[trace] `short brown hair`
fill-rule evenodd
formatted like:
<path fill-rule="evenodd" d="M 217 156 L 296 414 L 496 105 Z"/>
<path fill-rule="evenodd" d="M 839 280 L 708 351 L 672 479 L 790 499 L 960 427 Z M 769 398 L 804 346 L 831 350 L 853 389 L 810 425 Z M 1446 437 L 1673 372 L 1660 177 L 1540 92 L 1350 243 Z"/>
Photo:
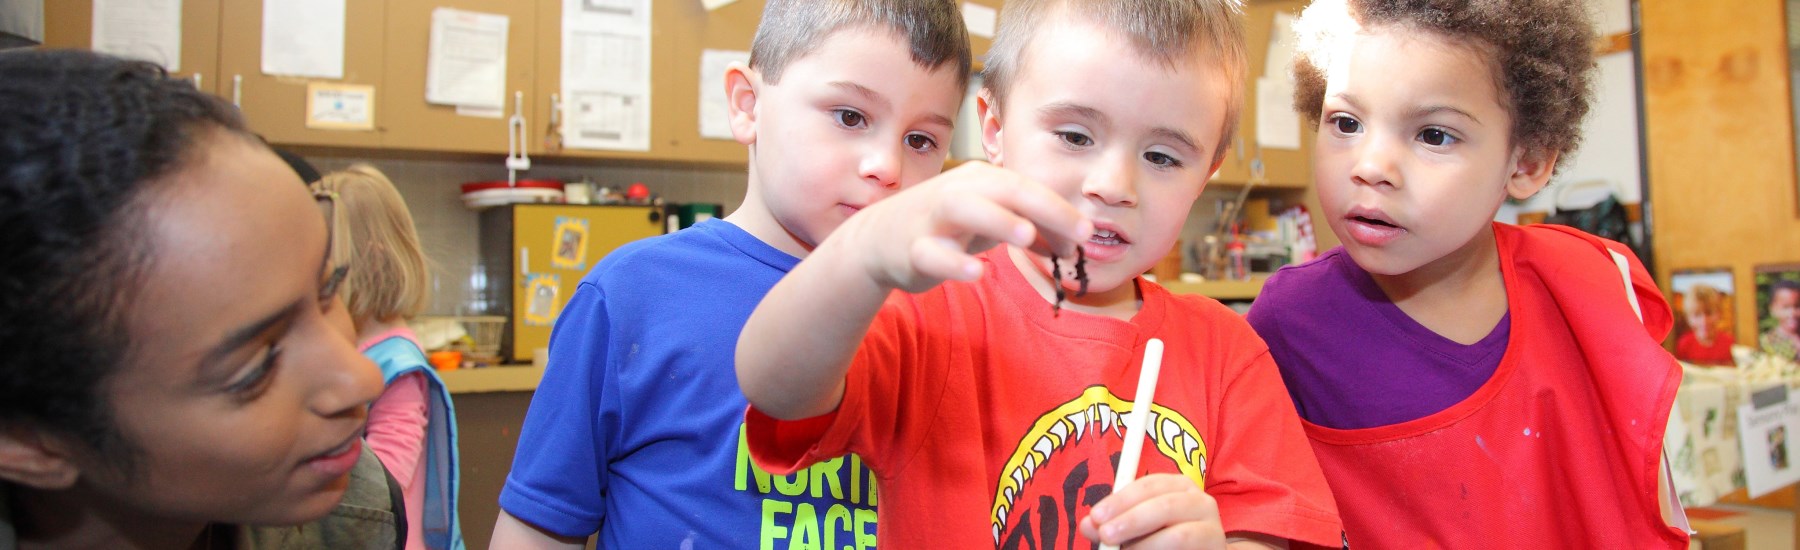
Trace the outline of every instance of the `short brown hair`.
<path fill-rule="evenodd" d="M 1240 0 L 1009 0 L 1002 10 L 998 32 L 986 59 L 983 85 L 996 105 L 1002 103 L 1023 63 L 1023 51 L 1036 33 L 1044 24 L 1065 13 L 1082 17 L 1128 38 L 1139 56 L 1171 68 L 1195 55 L 1211 54 L 1227 80 L 1227 105 L 1220 139 L 1212 160 L 1214 164 L 1223 159 L 1238 121 L 1246 79 L 1245 43 Z"/>
<path fill-rule="evenodd" d="M 1514 144 L 1532 152 L 1555 152 L 1559 166 L 1579 144 L 1581 122 L 1590 108 L 1592 71 L 1595 66 L 1593 22 L 1580 1 L 1558 0 L 1316 0 L 1300 15 L 1295 24 L 1298 41 L 1293 70 L 1296 84 L 1293 108 L 1317 122 L 1321 115 L 1326 82 L 1325 74 L 1334 53 L 1342 51 L 1342 39 L 1363 29 L 1387 26 L 1428 33 L 1469 46 L 1488 60 L 1503 106 L 1514 120 L 1511 135 Z"/>
<path fill-rule="evenodd" d="M 847 28 L 864 27 L 890 30 L 908 44 L 912 58 L 920 67 L 934 70 L 950 62 L 957 75 L 958 86 L 966 88 L 971 70 L 970 42 L 959 10 L 954 0 L 770 0 L 765 7 L 752 43 L 749 66 L 761 72 L 763 80 L 776 85 L 788 64 L 812 52 L 833 33 Z"/>
<path fill-rule="evenodd" d="M 313 186 L 318 190 L 335 194 L 336 224 L 332 229 L 338 242 L 334 264 L 348 263 L 350 270 L 340 289 L 351 316 L 360 323 L 369 320 L 386 322 L 414 317 L 425 307 L 429 294 L 429 274 L 413 219 L 402 197 L 389 179 L 373 166 L 358 163 L 345 170 L 328 174 Z"/>

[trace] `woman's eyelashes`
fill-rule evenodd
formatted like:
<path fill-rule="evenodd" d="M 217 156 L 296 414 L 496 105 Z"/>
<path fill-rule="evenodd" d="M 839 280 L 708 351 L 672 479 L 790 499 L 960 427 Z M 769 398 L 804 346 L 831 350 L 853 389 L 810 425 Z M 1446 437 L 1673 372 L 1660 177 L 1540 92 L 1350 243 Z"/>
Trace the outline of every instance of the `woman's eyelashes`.
<path fill-rule="evenodd" d="M 240 401 L 248 401 L 258 397 L 267 386 L 279 364 L 279 360 L 282 354 L 282 348 L 277 344 L 271 344 L 261 350 L 247 370 L 227 387 L 227 391 Z"/>

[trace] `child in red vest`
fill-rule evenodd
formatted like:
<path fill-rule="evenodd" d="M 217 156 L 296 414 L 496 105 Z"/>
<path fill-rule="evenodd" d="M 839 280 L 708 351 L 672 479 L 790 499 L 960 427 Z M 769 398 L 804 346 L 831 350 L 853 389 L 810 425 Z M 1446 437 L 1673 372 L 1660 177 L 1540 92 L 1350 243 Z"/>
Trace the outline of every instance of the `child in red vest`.
<path fill-rule="evenodd" d="M 1675 360 L 1659 345 L 1673 323 L 1670 310 L 1643 266 L 1622 245 L 1559 226 L 1520 227 L 1491 221 L 1504 200 L 1536 194 L 1576 145 L 1592 82 L 1594 32 L 1580 2 L 1537 0 L 1497 2 L 1427 2 L 1396 0 L 1319 0 L 1297 21 L 1296 108 L 1317 122 L 1314 177 L 1326 222 L 1345 245 L 1270 277 L 1249 316 L 1269 345 L 1338 502 L 1349 545 L 1368 548 L 1686 548 L 1687 535 L 1664 520 L 1658 473 L 1663 432 L 1681 375 Z"/>

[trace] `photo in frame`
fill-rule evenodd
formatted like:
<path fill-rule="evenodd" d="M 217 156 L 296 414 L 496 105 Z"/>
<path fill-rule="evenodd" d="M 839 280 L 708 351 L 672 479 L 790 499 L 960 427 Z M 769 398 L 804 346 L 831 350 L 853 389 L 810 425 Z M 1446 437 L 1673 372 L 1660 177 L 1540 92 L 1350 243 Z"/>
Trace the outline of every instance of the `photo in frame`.
<path fill-rule="evenodd" d="M 1757 315 L 1757 346 L 1762 351 L 1791 361 L 1800 359 L 1800 264 L 1758 266 L 1755 271 L 1755 304 Z"/>
<path fill-rule="evenodd" d="M 1677 270 L 1670 277 L 1671 294 L 1669 298 L 1675 317 L 1675 354 L 1677 359 L 1697 365 L 1716 366 L 1730 366 L 1735 364 L 1731 351 L 1732 346 L 1736 344 L 1734 319 L 1736 314 L 1734 276 L 1729 268 L 1707 268 L 1703 269 Z"/>

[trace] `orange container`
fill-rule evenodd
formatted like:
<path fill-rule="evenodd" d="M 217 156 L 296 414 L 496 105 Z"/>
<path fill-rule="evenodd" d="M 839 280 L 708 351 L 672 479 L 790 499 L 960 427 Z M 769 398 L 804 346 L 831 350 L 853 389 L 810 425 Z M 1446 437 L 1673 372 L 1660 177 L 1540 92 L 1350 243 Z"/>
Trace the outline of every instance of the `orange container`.
<path fill-rule="evenodd" d="M 458 369 L 462 361 L 462 351 L 441 351 L 433 352 L 428 355 L 428 360 L 438 371 L 448 371 Z"/>

